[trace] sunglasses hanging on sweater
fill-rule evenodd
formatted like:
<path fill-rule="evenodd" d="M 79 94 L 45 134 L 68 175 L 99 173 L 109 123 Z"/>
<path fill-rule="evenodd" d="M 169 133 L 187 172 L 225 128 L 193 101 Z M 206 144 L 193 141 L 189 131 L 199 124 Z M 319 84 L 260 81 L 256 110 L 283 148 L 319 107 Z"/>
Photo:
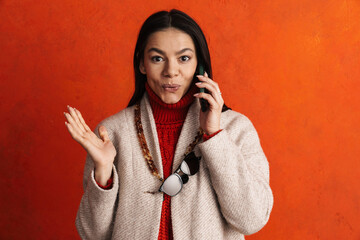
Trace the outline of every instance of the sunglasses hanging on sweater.
<path fill-rule="evenodd" d="M 181 190 L 184 184 L 188 183 L 189 177 L 197 173 L 199 169 L 199 161 L 202 157 L 196 157 L 194 153 L 195 152 L 190 152 L 190 153 L 186 155 L 183 161 L 178 169 L 164 181 L 159 190 L 159 191 L 163 192 L 172 197 L 178 194 Z"/>
<path fill-rule="evenodd" d="M 142 126 L 141 119 L 140 105 L 138 102 L 135 106 L 135 126 L 136 124 L 138 138 L 142 149 L 145 160 L 152 174 L 158 178 L 162 183 L 160 187 L 159 191 L 164 193 L 170 196 L 174 196 L 178 194 L 181 190 L 184 184 L 188 183 L 189 177 L 197 173 L 199 169 L 199 161 L 202 157 L 196 157 L 193 151 L 198 142 L 199 142 L 203 135 L 203 130 L 200 128 L 193 142 L 189 144 L 185 153 L 184 159 L 178 169 L 172 174 L 164 181 L 159 174 L 151 155 L 149 150 L 147 144 Z"/>

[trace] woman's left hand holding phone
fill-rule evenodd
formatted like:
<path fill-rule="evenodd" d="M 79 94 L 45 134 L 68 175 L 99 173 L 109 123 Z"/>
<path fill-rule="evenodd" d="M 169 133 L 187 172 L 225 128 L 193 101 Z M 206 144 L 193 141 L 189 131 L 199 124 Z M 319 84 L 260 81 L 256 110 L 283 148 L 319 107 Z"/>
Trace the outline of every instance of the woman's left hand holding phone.
<path fill-rule="evenodd" d="M 107 182 L 110 178 L 112 173 L 112 167 L 116 154 L 116 150 L 113 144 L 110 140 L 106 129 L 103 125 L 99 127 L 99 134 L 100 138 L 93 132 L 91 130 L 85 122 L 79 110 L 75 109 L 67 105 L 68 113 L 63 112 L 68 122 L 64 122 L 72 138 L 77 142 L 84 148 L 94 161 L 95 169 L 95 180 L 100 184 L 105 186 Z"/>
<path fill-rule="evenodd" d="M 198 74 L 197 76 L 200 81 L 195 84 L 200 88 L 206 88 L 210 93 L 198 93 L 193 96 L 198 98 L 202 98 L 208 101 L 209 105 L 209 109 L 204 112 L 200 111 L 200 127 L 204 130 L 206 134 L 210 135 L 220 130 L 220 119 L 222 110 L 224 103 L 218 84 L 216 82 L 209 78 L 207 73 L 205 71 L 204 76 Z"/>

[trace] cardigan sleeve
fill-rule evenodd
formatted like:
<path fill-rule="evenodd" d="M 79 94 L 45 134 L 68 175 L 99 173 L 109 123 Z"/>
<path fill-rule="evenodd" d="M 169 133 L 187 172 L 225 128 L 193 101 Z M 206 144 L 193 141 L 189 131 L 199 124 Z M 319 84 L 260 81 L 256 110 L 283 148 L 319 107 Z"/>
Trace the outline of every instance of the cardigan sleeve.
<path fill-rule="evenodd" d="M 113 179 L 112 175 L 109 180 L 107 182 L 105 186 L 100 184 L 97 180 L 96 182 L 100 188 L 101 187 L 103 189 L 111 189 L 112 187 Z"/>
<path fill-rule="evenodd" d="M 213 137 L 205 142 L 199 144 L 199 148 L 210 173 L 211 182 L 217 196 L 221 211 L 226 221 L 241 233 L 245 235 L 253 234 L 258 231 L 267 223 L 273 204 L 273 196 L 269 184 L 269 165 L 261 147 L 257 133 L 251 122 L 245 116 L 241 115 L 230 122 L 223 130 Z"/>
<path fill-rule="evenodd" d="M 116 167 L 113 165 L 112 173 L 113 183 L 110 189 L 104 189 L 99 186 L 94 177 L 94 164 L 92 158 L 88 155 L 87 155 L 85 164 L 83 181 L 84 191 L 77 214 L 75 223 L 79 234 L 82 239 L 110 239 L 111 237 L 116 209 L 116 203 L 119 187 L 118 176 Z M 98 135 L 98 126 L 94 132 Z M 108 130 L 110 139 L 112 138 L 110 130 L 109 132 Z"/>

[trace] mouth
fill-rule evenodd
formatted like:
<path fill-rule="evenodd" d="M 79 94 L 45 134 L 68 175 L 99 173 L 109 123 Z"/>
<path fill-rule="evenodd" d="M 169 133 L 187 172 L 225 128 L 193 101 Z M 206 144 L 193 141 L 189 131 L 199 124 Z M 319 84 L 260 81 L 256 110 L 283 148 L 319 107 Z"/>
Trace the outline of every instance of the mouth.
<path fill-rule="evenodd" d="M 165 91 L 172 92 L 176 92 L 180 87 L 180 85 L 176 84 L 163 84 L 162 87 Z"/>

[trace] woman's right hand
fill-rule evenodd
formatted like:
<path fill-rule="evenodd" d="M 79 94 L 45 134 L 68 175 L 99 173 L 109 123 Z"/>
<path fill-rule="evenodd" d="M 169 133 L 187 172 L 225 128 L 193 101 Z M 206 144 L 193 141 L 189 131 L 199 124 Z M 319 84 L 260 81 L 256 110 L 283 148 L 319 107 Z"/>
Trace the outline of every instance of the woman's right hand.
<path fill-rule="evenodd" d="M 67 106 L 69 113 L 64 113 L 66 118 L 68 122 L 64 122 L 67 128 L 73 139 L 79 143 L 87 152 L 90 155 L 94 162 L 95 168 L 95 178 L 98 183 L 105 186 L 107 182 L 110 178 L 112 173 L 112 167 L 116 154 L 116 150 L 113 144 L 110 140 L 106 129 L 103 125 L 99 127 L 99 132 L 100 138 L 97 137 L 95 133 L 91 131 L 91 130 L 85 122 L 81 114 L 77 109 Z"/>

